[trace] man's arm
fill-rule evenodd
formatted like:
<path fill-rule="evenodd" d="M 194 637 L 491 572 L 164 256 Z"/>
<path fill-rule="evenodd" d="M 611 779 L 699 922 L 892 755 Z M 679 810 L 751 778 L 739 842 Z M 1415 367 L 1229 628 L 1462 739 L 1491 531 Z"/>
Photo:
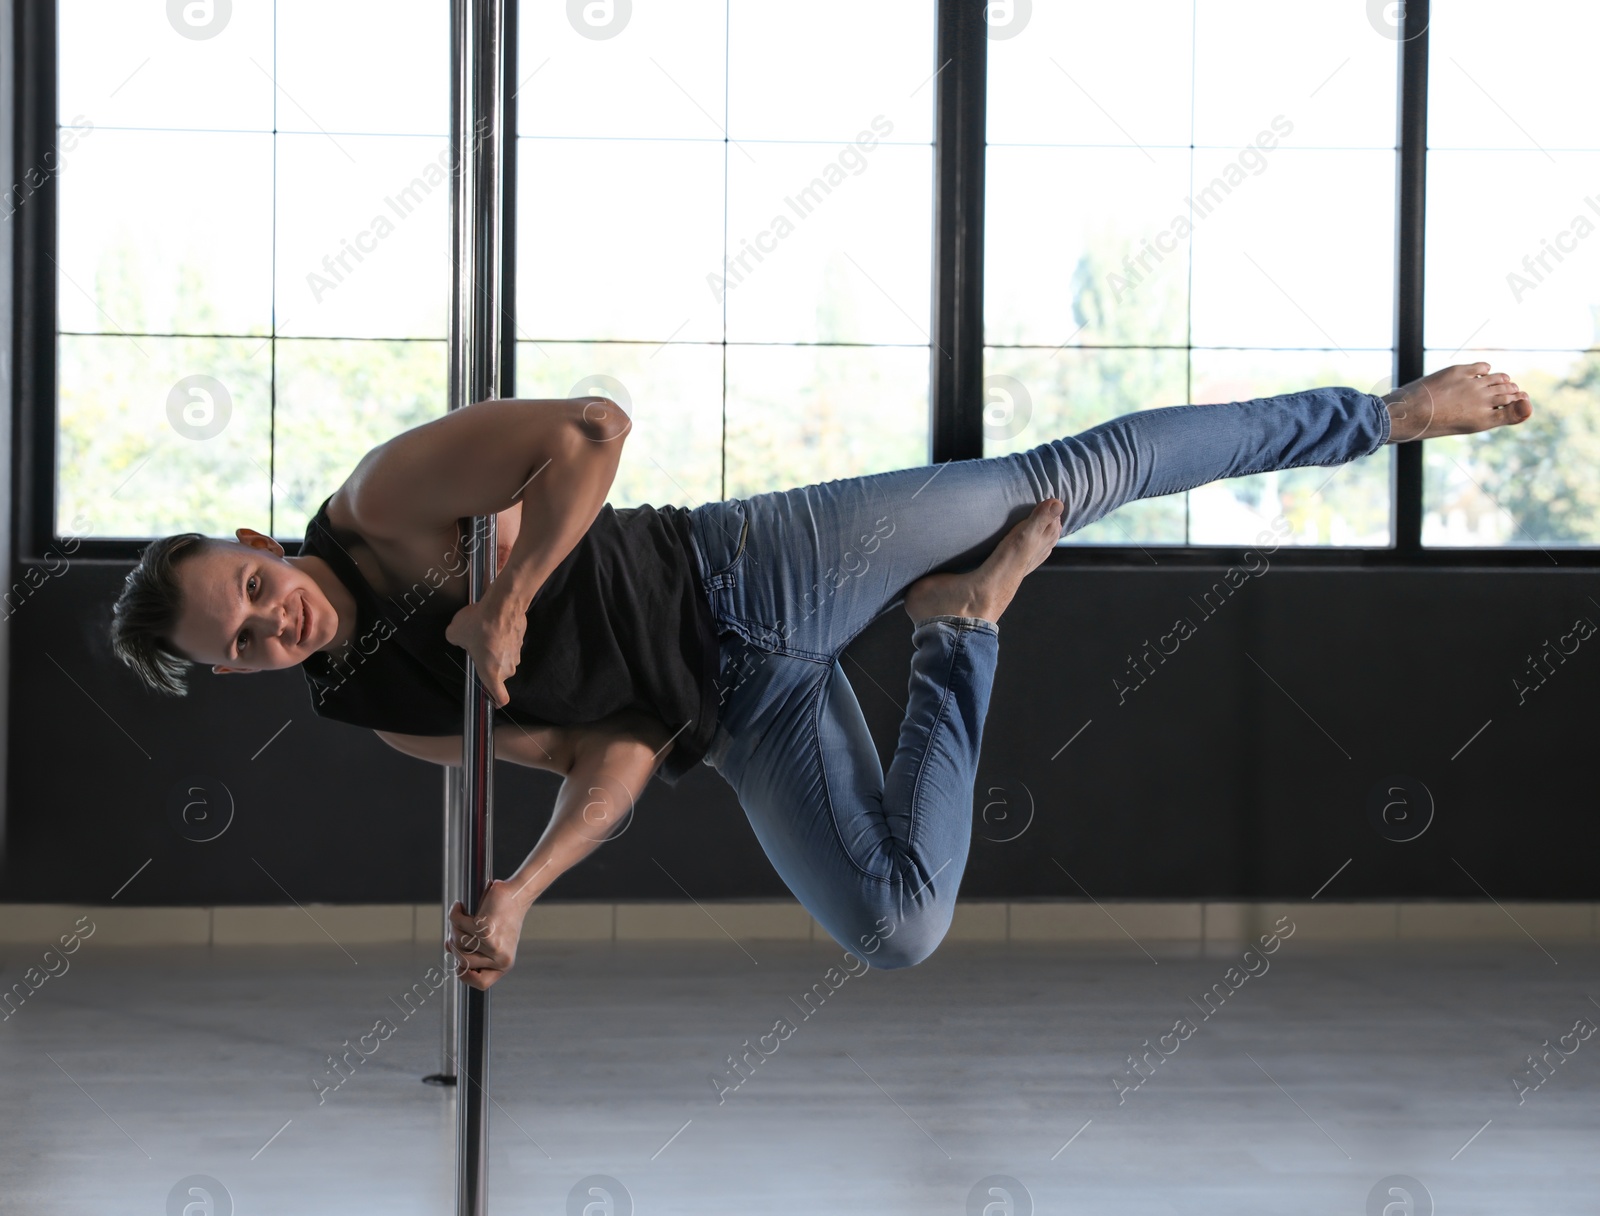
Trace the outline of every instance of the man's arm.
<path fill-rule="evenodd" d="M 530 905 L 561 875 L 615 833 L 675 743 L 665 724 L 644 714 L 624 713 L 597 723 L 572 728 L 496 729 L 496 757 L 564 774 L 551 819 L 532 851 L 509 879 L 491 882 L 475 919 L 462 910 L 451 913 L 457 931 L 450 947 L 466 969 L 459 977 L 474 988 L 487 989 L 513 966 L 522 925 Z M 460 763 L 460 736 L 426 737 L 377 732 L 387 743 L 408 754 L 440 764 Z"/>
<path fill-rule="evenodd" d="M 496 758 L 529 767 L 565 774 L 572 768 L 572 750 L 577 737 L 572 728 L 548 727 L 530 727 L 501 723 L 494 732 Z M 388 745 L 410 756 L 440 765 L 459 765 L 464 757 L 461 736 L 420 736 L 375 730 L 376 735 Z"/>
<path fill-rule="evenodd" d="M 454 531 L 460 518 L 518 513 L 515 538 L 481 600 L 464 606 L 446 627 L 446 640 L 470 653 L 478 681 L 498 707 L 510 703 L 506 684 L 520 664 L 527 610 L 542 585 L 588 531 L 609 494 L 631 419 L 613 402 L 600 396 L 563 400 L 484 400 L 411 429 L 367 452 L 342 488 L 352 520 L 366 536 L 414 544 L 418 537 Z"/>
<path fill-rule="evenodd" d="M 630 422 L 626 413 L 605 397 L 588 397 L 565 400 L 485 400 L 409 429 L 366 453 L 344 486 L 353 520 L 366 536 L 402 540 L 451 528 L 463 517 L 496 515 L 520 505 L 520 529 L 503 568 L 490 586 L 512 615 L 524 615 L 536 591 L 589 529 L 610 491 Z"/>
<path fill-rule="evenodd" d="M 564 777 L 549 825 L 508 884 L 523 889 L 522 902 L 525 910 L 556 878 L 608 838 L 625 817 L 669 753 L 671 736 L 663 724 L 643 714 L 629 713 L 579 727 L 525 727 L 501 724 L 494 731 L 496 759 L 559 773 Z M 417 736 L 377 731 L 378 738 L 405 754 L 441 765 L 460 764 L 462 757 L 461 736 Z"/>
<path fill-rule="evenodd" d="M 638 723 L 622 722 L 582 733 L 573 740 L 570 752 L 571 765 L 559 790 L 550 821 L 525 860 L 506 881 L 517 904 L 519 922 L 527 910 L 560 875 L 588 855 L 619 829 L 664 759 L 669 734 L 659 722 L 642 728 Z"/>

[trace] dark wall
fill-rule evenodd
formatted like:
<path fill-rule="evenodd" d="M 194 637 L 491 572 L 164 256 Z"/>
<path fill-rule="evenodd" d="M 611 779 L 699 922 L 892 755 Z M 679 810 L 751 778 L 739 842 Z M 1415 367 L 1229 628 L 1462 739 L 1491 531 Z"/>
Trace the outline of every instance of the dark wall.
<path fill-rule="evenodd" d="M 7 336 L 0 343 L 0 571 L 12 570 L 12 453 L 15 353 L 13 348 L 15 284 L 12 227 L 9 216 L 0 223 L 0 335 Z M 9 98 L 15 96 L 14 15 L 11 0 L 0 0 L 0 97 Z M 13 123 L 9 114 L 0 123 L 0 165 L 9 166 L 15 164 Z M 7 682 L 9 630 L 0 622 L 0 683 Z M 4 700 L 0 698 L 0 782 L 7 768 L 5 749 L 7 730 Z M 0 801 L 0 866 L 4 865 L 7 807 Z M 10 190 L 13 184 L 7 179 L 0 187 Z M 0 203 L 0 213 L 10 209 Z"/>
<path fill-rule="evenodd" d="M 1323 898 L 1600 899 L 1594 774 L 1600 641 L 1570 632 L 1580 617 L 1600 623 L 1600 574 L 1565 570 L 1265 570 L 1208 612 L 1199 602 L 1221 570 L 1046 567 L 1031 576 L 1002 622 L 1002 649 L 974 802 L 974 841 L 962 897 L 1307 898 L 1328 882 Z M 9 837 L 0 902 L 107 902 L 135 905 L 325 902 L 423 902 L 438 898 L 442 770 L 390 751 L 369 732 L 316 718 L 299 672 L 227 677 L 198 673 L 184 701 L 147 695 L 110 656 L 103 626 L 127 565 L 76 560 L 41 582 L 11 618 Z M 705 766 L 671 789 L 655 781 L 625 831 L 557 882 L 549 898 L 670 900 L 784 895 L 729 789 Z M 856 640 L 844 662 L 886 761 L 898 727 L 909 665 L 909 620 L 896 608 Z M 515 868 L 543 827 L 558 779 L 502 764 L 497 771 L 497 874 Z M 1427 832 L 1405 843 L 1383 838 L 1369 820 L 1369 795 L 1397 775 L 1425 784 L 1437 808 Z M 173 796 L 193 784 L 234 802 L 232 825 L 214 841 L 187 840 L 173 825 Z M 1513 684 L 1548 643 L 1552 673 L 1522 696 Z M 1129 667 L 1148 642 L 1150 670 L 1137 688 Z M 1170 631 L 1181 616 L 1193 630 L 1185 640 Z"/>

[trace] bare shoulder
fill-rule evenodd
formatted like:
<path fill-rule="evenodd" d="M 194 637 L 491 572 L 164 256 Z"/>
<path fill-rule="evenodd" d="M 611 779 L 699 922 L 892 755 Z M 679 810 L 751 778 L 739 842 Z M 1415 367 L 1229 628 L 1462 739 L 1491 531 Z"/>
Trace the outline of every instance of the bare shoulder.
<path fill-rule="evenodd" d="M 409 533 L 371 533 L 352 503 L 352 477 L 339 487 L 327 502 L 327 517 L 334 530 L 344 536 L 347 551 L 370 586 L 380 595 L 394 594 L 421 581 L 433 586 L 449 599 L 465 603 L 465 563 L 457 527 L 435 529 L 414 529 Z"/>
<path fill-rule="evenodd" d="M 408 582 L 443 562 L 454 568 L 460 545 L 459 527 L 455 519 L 421 523 L 414 513 L 402 512 L 393 507 L 397 497 L 392 485 L 396 478 L 395 466 L 405 462 L 404 451 L 412 452 L 406 474 L 413 479 L 412 495 L 419 493 L 430 474 L 426 465 L 418 462 L 415 450 L 428 451 L 436 442 L 429 422 L 370 448 L 330 499 L 327 512 L 332 523 L 359 535 L 396 578 Z M 399 440 L 406 440 L 410 448 L 397 447 Z"/>
<path fill-rule="evenodd" d="M 382 508 L 359 500 L 363 472 L 383 445 L 368 452 L 351 475 L 332 495 L 327 504 L 328 518 L 336 530 L 360 537 L 367 561 L 359 550 L 355 555 L 365 576 L 372 567 L 372 576 L 367 579 L 381 594 L 425 580 L 441 585 L 447 597 L 465 604 L 467 559 L 458 522 L 433 528 L 414 524 L 398 526 L 384 521 Z M 496 515 L 496 572 L 505 564 L 521 530 L 522 504 L 519 500 Z"/>
<path fill-rule="evenodd" d="M 335 529 L 345 531 L 356 531 L 355 518 L 350 506 L 350 480 L 348 477 L 329 497 L 326 504 L 326 510 L 329 520 Z"/>
<path fill-rule="evenodd" d="M 387 516 L 382 496 L 374 491 L 375 483 L 382 483 L 385 464 L 393 462 L 396 436 L 375 445 L 364 454 L 338 489 L 329 505 L 329 514 L 332 519 L 336 503 L 350 529 L 380 538 L 387 538 L 396 530 Z M 413 435 L 419 428 L 412 428 L 412 444 L 425 450 L 429 445 L 430 437 L 426 431 Z"/>
<path fill-rule="evenodd" d="M 564 399 L 483 399 L 414 426 L 371 448 L 356 465 L 343 487 L 346 507 L 363 535 L 406 541 L 419 528 L 428 532 L 450 527 L 460 518 L 504 511 L 515 502 L 533 470 L 573 451 L 586 440 L 610 438 L 627 430 L 627 415 L 604 398 Z"/>

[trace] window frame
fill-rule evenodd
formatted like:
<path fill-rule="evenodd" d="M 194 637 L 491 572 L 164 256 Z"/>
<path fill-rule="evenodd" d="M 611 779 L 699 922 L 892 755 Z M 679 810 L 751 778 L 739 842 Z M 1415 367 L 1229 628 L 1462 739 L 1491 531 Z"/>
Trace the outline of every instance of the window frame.
<path fill-rule="evenodd" d="M 988 35 L 983 0 L 936 0 L 936 75 L 930 368 L 929 385 L 930 463 L 983 456 L 983 233 L 986 148 L 985 127 Z M 57 388 L 57 179 L 51 174 L 14 214 L 16 303 L 11 339 L 16 380 L 13 446 L 13 542 L 17 562 L 37 561 L 61 540 L 54 530 L 58 411 Z M 1397 55 L 1395 381 L 1403 384 L 1422 375 L 1430 0 L 1408 0 Z M 1273 556 L 1279 568 L 1370 567 L 1433 568 L 1600 567 L 1600 546 L 1558 547 L 1562 560 L 1543 547 L 1428 548 L 1423 545 L 1423 441 L 1396 446 L 1393 489 L 1393 544 L 1383 547 L 1280 547 Z M 58 20 L 55 3 L 15 5 L 16 86 L 13 183 L 20 168 L 40 164 L 57 139 Z M 1250 546 L 1140 545 L 1058 545 L 1045 564 L 1064 567 L 1108 566 L 1138 569 L 1225 566 L 1240 561 Z M 509 95 L 503 121 L 509 134 L 503 234 L 506 308 L 515 301 L 515 103 Z M 131 563 L 149 538 L 83 538 L 74 550 L 81 559 Z M 502 358 L 504 392 L 514 393 L 515 326 L 507 323 Z M 288 541 L 285 550 L 297 554 L 299 542 Z"/>

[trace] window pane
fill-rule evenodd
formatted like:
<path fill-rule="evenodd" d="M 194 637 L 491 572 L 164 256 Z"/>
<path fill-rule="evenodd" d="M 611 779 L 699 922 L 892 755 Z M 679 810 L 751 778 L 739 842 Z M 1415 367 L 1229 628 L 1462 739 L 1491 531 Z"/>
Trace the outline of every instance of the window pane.
<path fill-rule="evenodd" d="M 379 11 L 364 4 L 330 4 L 322 0 L 275 0 L 279 62 L 276 75 L 280 90 L 277 110 L 279 130 L 449 135 L 450 6 L 433 0 L 386 0 Z"/>
<path fill-rule="evenodd" d="M 853 0 L 812 0 L 803 6 L 773 4 L 771 0 L 731 0 L 729 7 L 728 81 L 729 135 L 734 140 L 852 140 L 879 115 L 892 124 L 894 140 L 931 143 L 933 135 L 935 0 L 877 0 L 868 6 Z M 764 168 L 768 149 L 752 148 L 755 161 Z M 827 87 L 818 87 L 819 71 L 826 72 Z"/>
<path fill-rule="evenodd" d="M 1115 4 L 1066 4 L 1002 0 L 985 6 L 990 28 L 988 48 L 987 137 L 990 143 L 1030 143 L 1187 148 L 1191 134 L 1193 0 L 1147 0 L 1135 9 Z"/>
<path fill-rule="evenodd" d="M 1196 346 L 1286 347 L 1390 350 L 1393 339 L 1394 152 L 1295 149 L 1282 146 L 1257 158 L 1227 150 L 1197 150 L 1195 171 L 1197 218 L 1194 237 L 1193 340 Z"/>
<path fill-rule="evenodd" d="M 266 340 L 140 337 L 87 337 L 64 335 L 59 338 L 59 419 L 56 482 L 56 531 L 73 530 L 86 535 L 138 537 L 193 531 L 231 538 L 239 525 L 269 531 L 270 357 Z M 88 522 L 82 527 L 70 526 L 79 515 Z"/>
<path fill-rule="evenodd" d="M 320 503 L 342 483 L 369 449 L 410 428 L 442 415 L 447 409 L 447 356 L 444 342 L 302 341 L 280 339 L 277 343 L 274 492 L 274 534 L 299 540 Z"/>
<path fill-rule="evenodd" d="M 517 343 L 517 396 L 526 399 L 563 399 L 588 395 L 608 396 L 630 413 L 632 424 L 608 501 L 616 508 L 641 504 L 693 506 L 722 499 L 722 356 L 721 345 L 602 343 L 566 343 L 543 341 Z"/>
<path fill-rule="evenodd" d="M 1583 352 L 1487 351 L 1429 352 L 1428 371 L 1452 364 L 1484 361 L 1509 374 L 1532 398 L 1534 414 L 1527 422 L 1474 435 L 1425 440 L 1425 490 L 1424 543 L 1439 546 L 1508 547 L 1595 545 L 1600 540 L 1600 353 L 1592 349 Z"/>
<path fill-rule="evenodd" d="M 1312 466 L 1217 481 L 1189 492 L 1189 544 L 1254 545 L 1264 531 L 1278 536 L 1277 544 L 1381 547 L 1391 544 L 1393 446 L 1386 446 L 1370 456 L 1335 467 Z M 1216 351 L 1196 350 L 1192 357 L 1192 396 L 1196 403 L 1224 403 L 1326 386 L 1349 386 L 1368 392 L 1388 392 L 1389 352 L 1352 352 Z"/>
<path fill-rule="evenodd" d="M 1429 157 L 1425 322 L 1429 345 L 1447 351 L 1463 348 L 1583 348 L 1597 343 L 1595 308 L 1600 305 L 1600 153 L 1561 152 L 1555 161 L 1536 151 L 1432 152 Z M 1484 181 L 1515 181 L 1516 189 L 1483 189 Z"/>
<path fill-rule="evenodd" d="M 177 8 L 165 2 L 130 3 L 126 0 L 59 0 L 59 113 L 64 124 L 81 112 L 98 127 L 148 127 L 271 131 L 273 124 L 273 5 L 254 3 L 217 4 L 214 0 L 191 0 Z"/>
<path fill-rule="evenodd" d="M 76 146 L 60 177 L 58 323 L 66 331 L 128 333 L 268 333 L 272 315 L 272 136 L 257 134 L 96 130 Z M 206 165 L 206 181 L 227 183 L 226 190 L 178 187 L 174 166 Z"/>
<path fill-rule="evenodd" d="M 523 139 L 518 154 L 517 328 L 520 338 L 721 341 L 723 308 L 711 278 L 723 272 L 724 202 L 724 144 L 714 142 L 545 140 Z M 659 184 L 643 190 L 639 183 Z"/>
<path fill-rule="evenodd" d="M 1123 350 L 1085 350 L 1070 348 L 1060 350 L 985 349 L 985 456 L 1026 450 L 1059 437 L 1072 435 L 1126 413 L 1149 408 L 1185 404 L 1185 356 L 1183 351 Z M 1186 514 L 1181 493 L 1133 502 L 1065 538 L 1064 543 L 1125 545 L 1146 543 L 1183 544 Z"/>
<path fill-rule="evenodd" d="M 932 148 L 876 143 L 872 145 L 764 144 L 754 166 L 735 153 L 729 159 L 728 256 L 726 299 L 727 335 L 730 341 L 791 342 L 929 343 Z M 722 273 L 720 259 L 706 269 Z"/>
<path fill-rule="evenodd" d="M 1062 345 L 1181 345 L 1186 341 L 1187 319 L 1189 153 L 1169 150 L 990 147 L 987 160 L 985 211 L 985 341 L 999 344 Z"/>
<path fill-rule="evenodd" d="M 726 495 L 740 497 L 844 477 L 927 464 L 929 459 L 928 412 L 928 348 L 740 347 L 727 347 Z"/>
<path fill-rule="evenodd" d="M 518 132 L 524 136 L 723 139 L 726 132 L 726 0 L 675 0 L 669 5 L 590 0 L 578 5 L 545 1 L 519 5 Z"/>
<path fill-rule="evenodd" d="M 1596 46 L 1600 46 L 1600 6 L 1572 0 L 1524 0 L 1513 8 L 1491 0 L 1453 0 L 1433 6 L 1429 25 L 1430 63 L 1429 142 L 1434 148 L 1565 149 L 1600 149 L 1600 135 L 1594 122 L 1592 81 Z M 1534 68 L 1507 75 L 1507 63 Z"/>
<path fill-rule="evenodd" d="M 280 135 L 277 141 L 277 312 L 279 333 L 294 336 L 443 338 L 447 336 L 450 268 L 448 140 L 435 137 Z"/>
<path fill-rule="evenodd" d="M 1301 0 L 1264 9 L 1232 0 L 1197 0 L 1195 62 L 1195 142 L 1200 145 L 1242 146 L 1251 142 L 1279 115 L 1292 124 L 1294 144 L 1303 147 L 1358 147 L 1391 149 L 1395 148 L 1398 41 L 1388 26 L 1376 27 L 1369 15 L 1370 5 L 1340 0 Z"/>
<path fill-rule="evenodd" d="M 1457 0 L 1432 12 L 1430 37 L 1426 330 L 1429 368 L 1483 360 L 1508 373 L 1531 395 L 1535 412 L 1528 423 L 1471 436 L 1426 440 L 1423 542 L 1439 546 L 1551 547 L 1597 544 L 1594 416 L 1600 391 L 1600 329 L 1600 142 L 1592 118 L 1592 59 L 1600 25 L 1596 6 L 1530 0 L 1508 21 L 1505 8 L 1473 0 Z M 1510 80 L 1502 68 L 1506 62 L 1535 64 L 1535 69 Z M 1512 189 L 1484 189 L 1488 181 L 1513 182 Z"/>

